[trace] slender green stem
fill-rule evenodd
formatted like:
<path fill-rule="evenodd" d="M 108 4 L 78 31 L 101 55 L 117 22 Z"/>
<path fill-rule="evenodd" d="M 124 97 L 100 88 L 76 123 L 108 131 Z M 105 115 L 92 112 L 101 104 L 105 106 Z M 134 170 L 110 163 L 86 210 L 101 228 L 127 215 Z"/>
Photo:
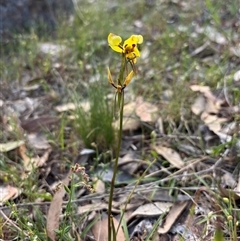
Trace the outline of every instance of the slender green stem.
<path fill-rule="evenodd" d="M 124 92 L 120 92 L 118 97 L 121 98 L 120 103 L 121 101 L 120 110 L 120 122 L 118 140 L 118 144 L 117 149 L 116 158 L 114 166 L 113 177 L 112 177 L 110 193 L 109 197 L 108 210 L 108 241 L 111 241 L 111 237 L 113 228 L 111 226 L 111 215 L 113 196 L 114 188 L 115 184 L 116 174 L 117 174 L 118 162 L 120 153 L 122 136 L 123 117 L 124 98 Z M 115 238 L 117 237 L 112 237 Z"/>
<path fill-rule="evenodd" d="M 111 224 L 111 217 L 112 207 L 113 195 L 115 183 L 116 178 L 117 174 L 118 163 L 120 152 L 122 140 L 122 134 L 123 116 L 124 97 L 124 89 L 120 94 L 119 92 L 118 98 L 122 98 L 120 100 L 121 105 L 120 106 L 120 122 L 118 138 L 118 144 L 117 149 L 116 158 L 113 171 L 113 175 L 111 183 L 111 187 L 110 192 L 108 206 L 108 241 L 112 241 L 111 239 L 113 227 L 112 229 Z M 114 236 L 113 234 L 113 240 L 117 239 L 116 238 L 115 234 Z"/>
<path fill-rule="evenodd" d="M 111 216 L 112 208 L 113 195 L 114 189 L 116 176 L 117 174 L 118 162 L 120 154 L 121 145 L 122 137 L 123 115 L 124 99 L 124 90 L 120 91 L 122 92 L 118 92 L 118 103 L 120 115 L 119 124 L 118 144 L 117 148 L 115 164 L 114 165 L 113 177 L 112 178 L 110 192 L 109 196 L 108 211 L 108 241 L 112 241 L 112 233 L 113 235 L 113 241 L 117 240 L 116 239 L 116 233 L 114 232 L 115 228 L 112 227 L 113 223 L 111 220 L 112 220 L 112 214 Z M 120 85 L 123 83 L 125 66 L 126 62 L 124 54 L 122 57 L 122 63 L 119 75 L 118 84 Z"/>
<path fill-rule="evenodd" d="M 119 74 L 118 81 L 118 85 L 122 86 L 124 81 L 124 73 L 126 65 L 126 59 L 124 54 L 122 54 L 121 67 Z"/>

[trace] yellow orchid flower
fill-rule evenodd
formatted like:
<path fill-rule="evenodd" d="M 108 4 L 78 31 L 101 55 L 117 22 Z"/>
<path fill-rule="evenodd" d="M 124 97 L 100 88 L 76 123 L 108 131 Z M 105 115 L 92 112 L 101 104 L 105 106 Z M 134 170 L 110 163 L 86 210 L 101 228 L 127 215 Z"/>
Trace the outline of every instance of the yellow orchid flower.
<path fill-rule="evenodd" d="M 132 60 L 135 64 L 137 56 L 138 57 L 140 57 L 140 52 L 137 47 L 137 44 L 141 44 L 143 42 L 143 38 L 142 35 L 133 35 L 129 38 L 126 40 L 125 40 L 123 45 L 121 45 L 122 39 L 121 37 L 116 35 L 112 33 L 111 32 L 108 36 L 108 43 L 109 45 L 114 51 L 125 54 L 125 56 L 128 60 Z"/>

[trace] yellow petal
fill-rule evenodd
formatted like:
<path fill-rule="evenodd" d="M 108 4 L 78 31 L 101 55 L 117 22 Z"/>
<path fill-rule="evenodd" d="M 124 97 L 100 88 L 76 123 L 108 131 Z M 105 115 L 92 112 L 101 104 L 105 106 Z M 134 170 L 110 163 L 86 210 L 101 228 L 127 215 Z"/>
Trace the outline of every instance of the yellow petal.
<path fill-rule="evenodd" d="M 118 45 L 122 42 L 122 38 L 121 37 L 116 35 L 112 33 L 111 32 L 108 36 L 108 41 L 109 45 Z"/>
<path fill-rule="evenodd" d="M 121 37 L 116 35 L 112 33 L 111 32 L 108 36 L 108 43 L 111 48 L 115 51 L 121 53 L 123 52 L 123 50 L 120 44 L 122 42 L 122 38 Z"/>
<path fill-rule="evenodd" d="M 137 57 L 139 57 L 135 55 L 134 52 L 129 52 L 131 53 L 126 53 L 125 55 L 128 60 L 132 60 L 136 58 Z"/>
<path fill-rule="evenodd" d="M 143 38 L 142 35 L 133 35 L 130 37 L 126 40 L 125 39 L 124 46 L 124 48 L 127 44 L 128 45 L 136 44 L 134 45 L 141 44 L 143 42 Z"/>
<path fill-rule="evenodd" d="M 115 51 L 121 53 L 123 52 L 123 50 L 120 46 L 108 45 Z"/>
<path fill-rule="evenodd" d="M 141 35 L 132 35 L 130 38 L 133 43 L 137 44 L 141 44 L 143 41 L 143 36 Z"/>
<path fill-rule="evenodd" d="M 141 44 L 143 43 L 143 36 L 141 35 L 133 35 L 135 39 L 136 38 L 138 42 L 136 43 Z"/>
<path fill-rule="evenodd" d="M 140 52 L 136 46 L 134 49 L 134 53 L 136 57 L 140 57 Z"/>

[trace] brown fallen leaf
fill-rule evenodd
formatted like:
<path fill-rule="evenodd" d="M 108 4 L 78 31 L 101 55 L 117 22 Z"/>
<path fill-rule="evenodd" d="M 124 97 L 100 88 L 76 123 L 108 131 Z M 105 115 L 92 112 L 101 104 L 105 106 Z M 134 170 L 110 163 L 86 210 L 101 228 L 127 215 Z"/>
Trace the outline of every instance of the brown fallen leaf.
<path fill-rule="evenodd" d="M 219 132 L 221 130 L 222 126 L 222 124 L 226 122 L 227 120 L 227 118 L 221 118 L 216 115 L 213 115 L 208 113 L 204 111 L 201 115 L 201 120 L 208 126 L 211 131 L 215 132 Z"/>
<path fill-rule="evenodd" d="M 198 92 L 202 93 L 207 100 L 213 102 L 213 103 L 217 102 L 218 98 L 213 94 L 209 86 L 192 85 L 191 85 L 190 88 L 192 91 L 197 92 Z"/>
<path fill-rule="evenodd" d="M 222 105 L 226 102 L 225 98 L 219 98 L 221 97 L 217 94 L 212 92 L 209 86 L 191 85 L 190 88 L 193 91 L 202 93 L 206 99 L 206 102 L 209 102 L 206 104 L 206 108 L 209 109 L 208 112 L 211 111 L 211 112 L 214 111 L 214 113 L 218 113 L 218 112 Z"/>
<path fill-rule="evenodd" d="M 63 199 L 64 196 L 66 192 L 64 188 L 64 184 L 66 187 L 69 183 L 69 181 L 68 174 L 67 176 L 62 182 L 62 184 L 59 190 L 55 193 L 50 205 L 47 216 L 47 222 L 46 226 L 47 236 L 53 241 L 57 240 L 56 239 L 56 234 L 54 230 L 59 229 L 59 218 L 61 214 Z"/>
<path fill-rule="evenodd" d="M 181 201 L 183 202 L 178 202 L 174 203 L 174 204 L 171 208 L 167 216 L 166 217 L 164 224 L 158 228 L 158 233 L 160 234 L 164 234 L 168 232 L 176 221 L 177 220 L 188 205 L 189 203 L 189 201 Z"/>
<path fill-rule="evenodd" d="M 123 129 L 124 131 L 131 130 L 135 130 L 139 128 L 140 126 L 140 122 L 135 113 L 136 103 L 137 102 L 130 102 L 124 106 L 124 110 L 123 125 Z"/>
<path fill-rule="evenodd" d="M 98 221 L 94 224 L 92 228 L 92 232 L 96 241 L 108 241 L 108 219 L 107 217 Z M 125 241 L 125 237 L 122 229 L 120 228 L 117 234 L 116 240 L 119 241 Z M 113 216 L 113 222 L 114 224 L 116 230 L 119 224 L 119 223 Z"/>
<path fill-rule="evenodd" d="M 13 141 L 5 143 L 0 143 L 0 152 L 7 152 L 13 150 L 22 145 L 25 143 L 23 140 L 18 140 L 20 141 Z"/>
<path fill-rule="evenodd" d="M 172 205 L 172 203 L 170 202 L 152 202 L 154 203 L 149 203 L 142 205 L 135 210 L 128 218 L 127 222 L 128 224 L 130 220 L 135 217 L 143 217 L 145 218 L 150 217 L 159 216 L 168 211 Z"/>
<path fill-rule="evenodd" d="M 38 157 L 28 157 L 30 156 L 25 153 L 27 153 L 27 149 L 25 145 L 21 145 L 19 148 L 19 153 L 23 161 L 24 166 L 24 170 L 29 171 L 30 171 L 34 168 L 43 166 L 46 161 L 48 160 L 49 154 L 50 154 L 52 150 L 51 148 L 47 149 L 41 157 L 37 156 Z"/>
<path fill-rule="evenodd" d="M 86 101 L 80 103 L 79 104 L 73 103 L 68 103 L 61 105 L 55 107 L 55 109 L 59 112 L 64 112 L 72 110 L 76 110 L 77 108 L 81 108 L 85 111 L 87 111 L 85 112 L 89 111 L 90 107 L 90 103 Z"/>
<path fill-rule="evenodd" d="M 21 192 L 21 190 L 16 188 L 9 185 L 5 186 L 0 186 L 0 206 L 1 206 L 7 201 L 11 199 L 13 199 L 17 197 Z"/>
<path fill-rule="evenodd" d="M 105 193 L 105 184 L 102 180 L 98 179 L 94 181 L 96 181 L 96 182 L 94 186 L 94 189 L 96 193 Z"/>
<path fill-rule="evenodd" d="M 208 86 L 195 85 L 191 85 L 190 88 L 191 90 L 196 92 L 207 93 L 211 92 L 210 87 Z"/>
<path fill-rule="evenodd" d="M 144 101 L 142 97 L 137 97 L 136 100 L 136 107 L 135 111 L 137 116 L 142 120 L 140 121 L 147 122 L 154 122 L 156 121 L 158 117 L 157 112 L 158 112 L 158 108 L 157 106 L 145 101 Z"/>
<path fill-rule="evenodd" d="M 129 103 L 125 105 L 124 106 L 123 126 L 123 131 L 130 131 L 135 130 L 139 128 L 141 123 L 140 122 L 139 118 L 135 114 L 136 102 L 134 101 Z M 119 120 L 116 120 L 113 124 L 113 125 L 117 130 L 119 127 Z"/>
<path fill-rule="evenodd" d="M 162 146 L 157 145 L 159 146 L 154 145 L 153 147 L 156 152 L 162 156 L 170 163 L 175 167 L 179 169 L 181 169 L 185 164 L 182 159 L 180 155 L 174 150 L 170 148 Z"/>
<path fill-rule="evenodd" d="M 139 166 L 147 164 L 146 162 L 139 159 L 138 160 L 138 156 L 133 152 L 129 153 L 127 153 L 122 157 L 119 158 L 119 163 L 118 161 L 119 168 L 121 165 L 121 170 L 125 171 L 132 175 L 136 172 L 139 167 Z"/>
<path fill-rule="evenodd" d="M 206 102 L 204 97 L 201 95 L 202 96 L 198 96 L 195 100 L 191 107 L 191 111 L 196 115 L 200 115 L 205 109 Z"/>

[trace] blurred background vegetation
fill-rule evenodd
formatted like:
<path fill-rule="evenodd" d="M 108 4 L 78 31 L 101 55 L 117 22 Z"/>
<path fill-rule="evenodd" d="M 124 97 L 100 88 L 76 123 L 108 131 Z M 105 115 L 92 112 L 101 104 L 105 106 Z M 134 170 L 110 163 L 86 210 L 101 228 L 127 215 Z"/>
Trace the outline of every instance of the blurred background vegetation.
<path fill-rule="evenodd" d="M 144 42 L 140 47 L 142 55 L 137 64 L 138 75 L 126 89 L 126 99 L 128 103 L 140 95 L 158 106 L 159 114 L 163 117 L 165 129 L 171 134 L 178 125 L 183 133 L 194 130 L 199 122 L 198 118 L 192 116 L 190 108 L 194 95 L 188 87 L 192 84 L 207 85 L 214 88 L 224 85 L 226 80 L 231 89 L 233 105 L 239 101 L 240 97 L 238 89 L 233 84 L 233 74 L 239 69 L 239 57 L 236 53 L 239 49 L 239 4 L 237 0 L 230 1 L 208 0 L 194 2 L 189 0 L 183 1 L 145 0 L 125 1 L 121 2 L 100 0 L 76 1 L 65 0 L 59 1 L 40 1 L 20 0 L 1 3 L 0 8 L 3 17 L 0 31 L 2 32 L 0 69 L 1 73 L 0 98 L 4 100 L 16 100 L 25 97 L 45 97 L 48 105 L 40 106 L 35 116 L 46 115 L 57 115 L 53 107 L 70 101 L 85 102 L 90 96 L 91 108 L 91 113 L 84 114 L 84 110 L 73 112 L 77 117 L 73 127 L 79 135 L 71 138 L 71 142 L 80 136 L 88 148 L 95 139 L 102 150 L 114 149 L 114 130 L 111 126 L 114 97 L 114 90 L 108 85 L 106 70 L 108 65 L 111 69 L 113 76 L 117 76 L 119 64 L 119 56 L 110 50 L 107 44 L 107 37 L 110 32 L 121 35 L 124 40 L 132 34 L 140 34 L 144 36 Z M 54 140 L 61 138 L 61 144 L 65 137 L 61 133 L 55 133 Z M 39 84 L 39 88 L 25 91 L 35 84 Z M 97 122 L 95 129 L 102 130 L 101 133 L 93 130 Z M 182 121 L 187 122 L 188 131 L 185 124 L 181 125 Z M 68 125 L 70 120 L 66 120 L 63 125 Z M 20 115 L 20 119 L 25 119 L 25 115 Z M 98 92 L 99 101 L 95 98 Z M 84 127 L 81 130 L 80 120 Z M 96 118 L 99 113 L 102 118 Z"/>

